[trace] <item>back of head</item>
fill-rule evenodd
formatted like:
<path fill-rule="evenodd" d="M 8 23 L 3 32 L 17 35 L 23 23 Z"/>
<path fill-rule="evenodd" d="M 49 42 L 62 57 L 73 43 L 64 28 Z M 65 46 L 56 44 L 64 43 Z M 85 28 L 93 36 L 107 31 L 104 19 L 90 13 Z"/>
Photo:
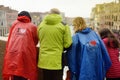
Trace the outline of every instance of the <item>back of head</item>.
<path fill-rule="evenodd" d="M 112 41 L 112 47 L 116 48 L 120 47 L 120 45 L 119 41 L 112 31 L 110 29 L 106 28 L 103 28 L 99 30 L 99 33 L 102 39 L 107 38 L 108 38 L 108 41 L 107 45 L 110 46 L 111 46 L 110 42 Z"/>
<path fill-rule="evenodd" d="M 81 17 L 76 17 L 73 21 L 73 26 L 77 28 L 76 29 L 77 31 L 81 31 L 87 27 L 86 24 L 85 20 Z"/>
<path fill-rule="evenodd" d="M 52 8 L 49 13 L 49 14 L 45 16 L 44 20 L 46 21 L 46 24 L 53 25 L 60 23 L 62 20 L 62 16 L 60 15 L 60 11 L 56 8 Z"/>
<path fill-rule="evenodd" d="M 60 11 L 56 8 L 52 8 L 50 11 L 51 14 L 60 14 Z"/>
<path fill-rule="evenodd" d="M 108 35 L 109 35 L 113 33 L 107 28 L 103 28 L 98 31 L 102 39 L 108 37 Z"/>
<path fill-rule="evenodd" d="M 27 16 L 30 20 L 31 22 L 31 17 L 29 13 L 30 12 L 25 11 L 21 11 L 18 15 L 19 16 Z"/>

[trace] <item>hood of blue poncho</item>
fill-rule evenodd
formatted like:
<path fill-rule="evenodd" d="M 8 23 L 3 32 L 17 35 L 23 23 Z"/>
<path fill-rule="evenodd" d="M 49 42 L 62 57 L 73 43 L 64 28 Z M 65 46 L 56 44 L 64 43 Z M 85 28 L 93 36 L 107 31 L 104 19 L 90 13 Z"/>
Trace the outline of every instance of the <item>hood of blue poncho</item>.
<path fill-rule="evenodd" d="M 86 28 L 81 31 L 76 32 L 79 33 L 79 32 L 85 34 L 86 34 L 92 31 L 91 28 Z"/>

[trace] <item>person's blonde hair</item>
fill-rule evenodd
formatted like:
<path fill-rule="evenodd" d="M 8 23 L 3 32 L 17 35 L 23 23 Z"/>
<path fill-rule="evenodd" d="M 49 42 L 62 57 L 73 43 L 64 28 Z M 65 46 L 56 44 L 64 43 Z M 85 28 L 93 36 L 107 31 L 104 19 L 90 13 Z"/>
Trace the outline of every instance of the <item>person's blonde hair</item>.
<path fill-rule="evenodd" d="M 60 14 L 60 13 L 59 9 L 55 8 L 52 8 L 50 11 L 51 14 Z"/>
<path fill-rule="evenodd" d="M 87 27 L 86 24 L 85 20 L 81 17 L 76 17 L 73 21 L 73 27 L 74 25 L 76 29 L 75 33 L 77 31 L 81 31 Z"/>

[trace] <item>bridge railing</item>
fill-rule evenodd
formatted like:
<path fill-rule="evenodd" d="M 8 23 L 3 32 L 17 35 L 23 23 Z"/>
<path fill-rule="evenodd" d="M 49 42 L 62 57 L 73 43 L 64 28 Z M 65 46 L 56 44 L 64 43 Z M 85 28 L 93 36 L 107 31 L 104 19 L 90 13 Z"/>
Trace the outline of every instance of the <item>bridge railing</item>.
<path fill-rule="evenodd" d="M 6 36 L 9 32 L 9 27 L 0 27 L 0 36 Z"/>
<path fill-rule="evenodd" d="M 7 41 L 8 39 L 8 37 L 6 37 L 0 36 L 0 41 Z"/>

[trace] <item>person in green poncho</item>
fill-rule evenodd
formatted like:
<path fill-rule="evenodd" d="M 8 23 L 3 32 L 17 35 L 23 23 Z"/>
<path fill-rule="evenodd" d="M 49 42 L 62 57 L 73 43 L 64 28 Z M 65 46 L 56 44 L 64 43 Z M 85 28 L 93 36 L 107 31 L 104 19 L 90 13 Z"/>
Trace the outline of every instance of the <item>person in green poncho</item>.
<path fill-rule="evenodd" d="M 64 48 L 68 48 L 70 47 L 72 43 L 72 39 L 70 29 L 71 28 L 67 25 L 62 23 L 62 16 L 60 15 L 60 11 L 58 9 L 54 8 L 50 10 L 50 14 L 46 15 L 42 22 L 41 23 L 38 27 L 38 35 L 40 47 L 39 49 L 38 66 L 41 70 L 42 68 L 43 74 L 43 80 L 62 80 L 63 73 L 62 60 L 62 56 Z"/>

